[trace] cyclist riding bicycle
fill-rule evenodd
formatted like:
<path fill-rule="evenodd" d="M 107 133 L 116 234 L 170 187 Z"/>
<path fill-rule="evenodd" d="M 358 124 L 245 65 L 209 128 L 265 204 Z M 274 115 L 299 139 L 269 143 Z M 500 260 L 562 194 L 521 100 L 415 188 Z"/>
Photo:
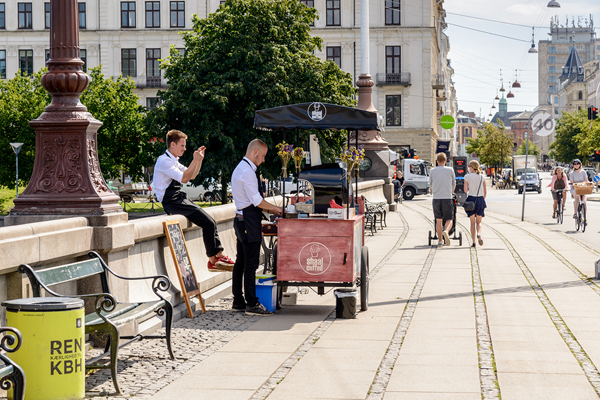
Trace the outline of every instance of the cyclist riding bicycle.
<path fill-rule="evenodd" d="M 569 175 L 569 180 L 571 187 L 571 194 L 574 199 L 574 213 L 573 218 L 577 220 L 577 212 L 580 201 L 582 199 L 584 204 L 587 208 L 586 195 L 576 195 L 574 185 L 576 183 L 588 182 L 587 173 L 582 169 L 582 165 L 580 159 L 573 159 L 573 171 Z"/>
<path fill-rule="evenodd" d="M 550 185 L 554 202 L 553 203 L 553 218 L 557 217 L 556 213 L 559 199 L 559 193 L 556 191 L 564 189 L 568 186 L 567 178 L 560 166 L 557 166 L 554 171 Z M 566 200 L 566 196 L 562 195 L 562 208 L 564 211 Z"/>

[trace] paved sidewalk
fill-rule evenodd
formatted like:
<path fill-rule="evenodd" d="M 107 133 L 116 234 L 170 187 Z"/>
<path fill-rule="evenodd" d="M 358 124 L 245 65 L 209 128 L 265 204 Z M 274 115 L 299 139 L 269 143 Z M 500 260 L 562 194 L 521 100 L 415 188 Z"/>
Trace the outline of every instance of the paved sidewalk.
<path fill-rule="evenodd" d="M 140 342 L 121 351 L 118 378 L 125 394 L 108 398 L 195 399 L 474 399 L 594 399 L 600 392 L 600 342 L 596 339 L 600 330 L 600 289 L 591 278 L 600 253 L 582 244 L 565 245 L 564 233 L 486 210 L 483 247 L 470 248 L 465 214 L 460 211 L 458 232 L 462 232 L 463 246 L 453 239 L 450 247 L 428 247 L 428 235 L 432 232 L 430 198 L 400 204 L 398 213 L 388 213 L 386 228 L 367 238 L 371 271 L 369 310 L 352 319 L 335 319 L 335 299 L 332 292 L 320 297 L 312 291 L 298 295 L 298 305 L 284 307 L 272 317 L 250 317 L 230 312 L 231 297 L 208 305 L 208 313 L 174 323 L 175 362 L 168 358 L 164 344 L 157 341 Z M 98 400 L 113 390 L 108 371 L 100 371 L 87 378 L 88 395 Z"/>

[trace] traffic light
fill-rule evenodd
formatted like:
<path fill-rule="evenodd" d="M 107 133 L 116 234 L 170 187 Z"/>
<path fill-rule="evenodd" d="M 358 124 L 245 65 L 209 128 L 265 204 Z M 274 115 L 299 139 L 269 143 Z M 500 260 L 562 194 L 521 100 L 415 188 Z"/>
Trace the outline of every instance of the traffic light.
<path fill-rule="evenodd" d="M 588 119 L 591 120 L 595 120 L 598 116 L 598 108 L 596 107 L 588 107 Z"/>
<path fill-rule="evenodd" d="M 595 150 L 590 156 L 590 161 L 593 162 L 600 162 L 600 150 Z"/>

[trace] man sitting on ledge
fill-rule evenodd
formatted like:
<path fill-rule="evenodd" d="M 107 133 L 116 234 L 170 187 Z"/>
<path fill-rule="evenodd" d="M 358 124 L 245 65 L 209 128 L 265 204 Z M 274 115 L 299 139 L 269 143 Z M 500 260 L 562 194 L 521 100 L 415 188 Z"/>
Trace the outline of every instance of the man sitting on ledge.
<path fill-rule="evenodd" d="M 167 133 L 166 142 L 168 150 L 157 159 L 154 170 L 154 179 L 153 184 L 156 197 L 162 204 L 165 212 L 172 215 L 181 214 L 185 216 L 193 223 L 201 228 L 206 251 L 208 258 L 208 271 L 215 272 L 224 270 L 232 271 L 234 263 L 231 259 L 223 254 L 223 248 L 220 241 L 215 220 L 200 207 L 187 198 L 186 193 L 181 191 L 181 183 L 186 183 L 194 179 L 200 171 L 205 152 L 205 146 L 200 147 L 193 154 L 193 159 L 188 168 L 177 161 L 185 153 L 187 135 L 177 130 L 172 130 Z"/>

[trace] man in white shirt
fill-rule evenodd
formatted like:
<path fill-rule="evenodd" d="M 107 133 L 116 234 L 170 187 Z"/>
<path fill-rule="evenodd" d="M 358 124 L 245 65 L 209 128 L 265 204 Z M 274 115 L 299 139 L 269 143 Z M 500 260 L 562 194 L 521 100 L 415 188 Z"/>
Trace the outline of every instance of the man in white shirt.
<path fill-rule="evenodd" d="M 258 301 L 255 290 L 256 269 L 259 265 L 259 259 L 262 239 L 261 222 L 263 209 L 273 214 L 282 214 L 283 209 L 264 200 L 259 190 L 260 186 L 259 178 L 256 173 L 258 166 L 264 162 L 268 149 L 267 145 L 259 139 L 255 139 L 248 144 L 246 155 L 235 169 L 232 175 L 232 192 L 236 209 L 236 216 L 234 220 L 234 229 L 236 234 L 237 244 L 236 262 L 233 268 L 232 286 L 233 302 L 232 311 L 244 312 L 248 315 L 272 315 Z"/>
<path fill-rule="evenodd" d="M 218 235 L 216 222 L 203 209 L 187 198 L 186 193 L 181 191 L 181 183 L 186 183 L 195 178 L 200 171 L 205 152 L 205 146 L 200 147 L 193 154 L 193 160 L 187 168 L 177 161 L 185 153 L 187 135 L 177 130 L 172 130 L 167 133 L 166 142 L 168 150 L 159 157 L 155 165 L 153 186 L 156 197 L 162 204 L 165 212 L 172 215 L 179 214 L 186 216 L 191 222 L 199 226 L 202 230 L 202 235 L 208 259 L 208 271 L 215 272 L 225 270 L 232 271 L 234 262 L 228 257 L 223 254 L 223 248 Z"/>
<path fill-rule="evenodd" d="M 448 234 L 452 226 L 453 212 L 454 203 L 452 198 L 456 184 L 454 169 L 444 166 L 447 159 L 445 153 L 441 152 L 437 154 L 437 166 L 431 170 L 429 176 L 431 191 L 433 195 L 432 206 L 434 213 L 434 217 L 436 221 L 436 231 L 439 241 L 437 246 L 442 246 L 442 244 L 449 245 L 450 241 Z M 443 228 L 443 221 L 446 221 Z"/>

